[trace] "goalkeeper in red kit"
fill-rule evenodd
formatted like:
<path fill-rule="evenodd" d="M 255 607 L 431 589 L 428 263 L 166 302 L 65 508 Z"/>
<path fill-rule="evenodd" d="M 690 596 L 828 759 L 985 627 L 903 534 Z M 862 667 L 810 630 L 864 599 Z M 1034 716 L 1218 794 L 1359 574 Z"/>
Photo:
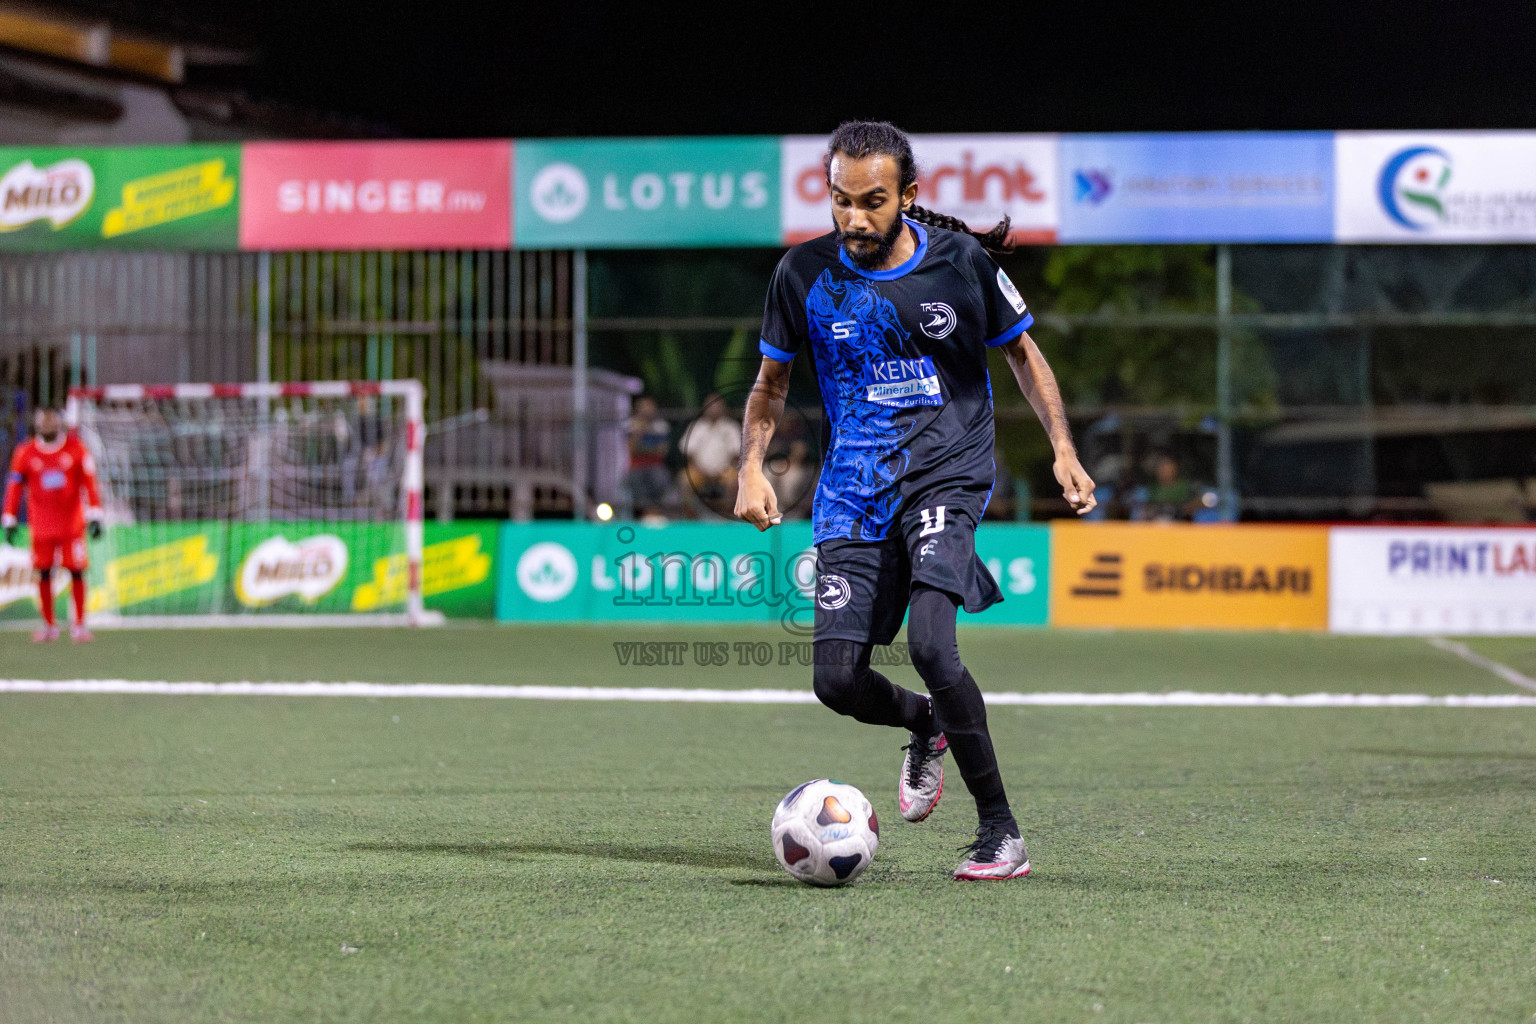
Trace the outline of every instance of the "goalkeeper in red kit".
<path fill-rule="evenodd" d="M 23 487 L 26 491 L 34 568 L 44 626 L 33 634 L 33 642 L 48 642 L 58 638 L 52 589 L 52 572 L 60 565 L 71 573 L 74 619 L 70 635 L 75 642 L 87 642 L 92 638 L 85 626 L 87 549 L 85 537 L 88 522 L 92 539 L 101 536 L 101 507 L 93 459 L 79 438 L 66 432 L 63 418 L 56 408 L 40 407 L 34 417 L 34 437 L 18 446 L 12 456 L 0 521 L 7 544 L 14 544 Z"/>

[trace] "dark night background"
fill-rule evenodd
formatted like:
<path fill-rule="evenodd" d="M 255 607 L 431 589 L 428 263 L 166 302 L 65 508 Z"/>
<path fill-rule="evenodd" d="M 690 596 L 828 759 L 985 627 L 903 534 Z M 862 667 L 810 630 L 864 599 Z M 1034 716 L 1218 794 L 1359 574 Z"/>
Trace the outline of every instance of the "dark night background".
<path fill-rule="evenodd" d="M 947 3 L 911 9 L 882 4 L 831 3 L 813 7 L 763 4 L 657 5 L 575 3 L 265 2 L 238 0 L 84 0 L 67 6 L 122 21 L 240 43 L 261 54 L 257 66 L 197 74 L 209 84 L 235 85 L 259 96 L 356 116 L 370 133 L 423 137 L 663 134 L 765 134 L 825 131 L 846 117 L 887 117 L 914 131 L 1026 131 L 1411 128 L 1530 128 L 1536 121 L 1536 4 L 1529 2 L 1274 4 L 1013 4 L 1003 8 Z"/>

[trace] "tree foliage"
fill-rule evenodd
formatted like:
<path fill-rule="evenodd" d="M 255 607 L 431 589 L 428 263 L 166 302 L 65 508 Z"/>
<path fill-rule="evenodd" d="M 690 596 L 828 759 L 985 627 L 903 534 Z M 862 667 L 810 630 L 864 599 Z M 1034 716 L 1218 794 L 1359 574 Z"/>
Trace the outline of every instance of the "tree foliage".
<path fill-rule="evenodd" d="M 1032 332 L 1050 361 L 1069 405 L 1173 406 L 1208 411 L 1216 402 L 1217 338 L 1212 326 L 1179 327 L 1109 325 L 1060 329 L 1045 323 Z M 1214 246 L 1065 246 L 1049 250 L 1039 273 L 1045 293 L 1038 304 L 1051 314 L 1071 315 L 1214 314 L 1217 306 Z M 1274 380 L 1260 342 L 1253 332 L 1233 331 L 1234 396 L 1239 403 L 1260 404 L 1273 400 Z M 1234 312 L 1251 311 L 1256 305 L 1242 294 L 1233 294 Z"/>

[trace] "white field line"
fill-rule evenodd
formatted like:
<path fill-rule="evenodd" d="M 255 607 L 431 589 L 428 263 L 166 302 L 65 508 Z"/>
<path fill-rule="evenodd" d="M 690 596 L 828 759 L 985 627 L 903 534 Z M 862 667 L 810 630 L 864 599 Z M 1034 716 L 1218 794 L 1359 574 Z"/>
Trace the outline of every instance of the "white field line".
<path fill-rule="evenodd" d="M 385 684 L 362 682 L 188 682 L 81 679 L 73 680 L 0 680 L 0 693 L 264 696 L 596 701 L 726 704 L 814 704 L 818 702 L 812 691 L 773 689 L 736 690 L 482 685 L 413 683 Z M 1431 696 L 1416 694 L 1362 694 L 1318 693 L 1298 695 L 1178 691 L 1169 693 L 1083 693 L 1079 692 L 987 693 L 986 702 L 995 706 L 1105 707 L 1110 706 L 1161 707 L 1395 708 L 1428 707 L 1471 708 L 1536 708 L 1536 696 L 1502 695 Z"/>
<path fill-rule="evenodd" d="M 426 611 L 421 620 L 413 624 L 405 613 L 313 614 L 259 614 L 160 616 L 120 616 L 107 613 L 95 613 L 88 616 L 88 624 L 92 630 L 157 630 L 180 629 L 265 628 L 295 629 L 349 627 L 397 628 L 407 626 L 443 626 L 447 620 L 442 611 Z M 32 620 L 10 620 L 0 624 L 0 632 L 17 632 L 35 629 L 38 623 Z"/>
<path fill-rule="evenodd" d="M 1475 666 L 1491 673 L 1514 686 L 1536 693 L 1536 680 L 1508 666 L 1476 653 L 1468 648 L 1465 644 L 1439 637 L 1434 637 L 1427 640 L 1431 645 L 1443 651 L 1450 653 Z"/>

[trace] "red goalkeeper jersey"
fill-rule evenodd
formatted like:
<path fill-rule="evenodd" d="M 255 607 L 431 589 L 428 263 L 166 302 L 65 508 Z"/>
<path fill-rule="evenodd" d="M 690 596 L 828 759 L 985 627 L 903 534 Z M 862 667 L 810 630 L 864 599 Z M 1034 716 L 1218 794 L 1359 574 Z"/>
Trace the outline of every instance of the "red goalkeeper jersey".
<path fill-rule="evenodd" d="M 31 530 L 34 536 L 73 537 L 83 534 L 87 517 L 96 518 L 100 513 L 100 501 L 94 463 L 84 444 L 74 434 L 69 434 L 49 447 L 34 437 L 18 446 L 13 454 L 6 486 L 3 512 L 5 525 L 14 525 L 19 514 L 22 488 L 26 489 Z"/>

